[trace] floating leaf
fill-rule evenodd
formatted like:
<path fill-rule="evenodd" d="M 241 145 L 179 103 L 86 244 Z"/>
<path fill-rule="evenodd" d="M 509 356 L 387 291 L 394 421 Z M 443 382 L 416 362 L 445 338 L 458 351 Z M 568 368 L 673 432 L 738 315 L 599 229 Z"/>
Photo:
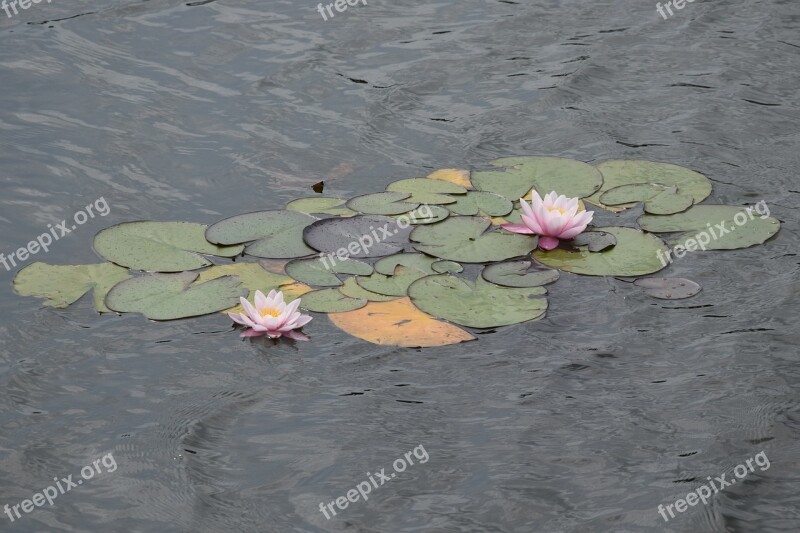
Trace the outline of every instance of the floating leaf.
<path fill-rule="evenodd" d="M 710 195 L 712 188 L 710 181 L 702 174 L 683 167 L 671 164 L 638 160 L 607 160 L 595 166 L 601 172 L 604 180 L 602 188 L 586 200 L 603 208 L 600 196 L 608 191 L 621 185 L 636 184 L 658 184 L 666 186 L 676 186 L 681 194 L 691 196 L 695 204 L 699 203 Z M 622 208 L 632 207 L 636 203 L 618 205 Z"/>
<path fill-rule="evenodd" d="M 300 306 L 309 311 L 327 313 L 335 313 L 351 311 L 364 307 L 368 303 L 366 299 L 352 298 L 344 295 L 337 289 L 329 288 L 309 292 L 303 295 Z"/>
<path fill-rule="evenodd" d="M 353 217 L 340 219 L 336 218 L 319 220 L 305 229 L 303 237 L 308 245 L 327 254 L 336 254 L 339 258 L 351 257 L 355 258 L 378 257 L 398 252 L 408 243 L 408 236 L 411 231 L 410 227 L 401 228 L 395 220 L 385 217 L 360 215 Z"/>
<path fill-rule="evenodd" d="M 116 284 L 130 277 L 127 269 L 111 263 L 107 263 L 84 265 L 51 265 L 40 262 L 35 262 L 25 267 L 17 273 L 13 283 L 15 292 L 22 296 L 32 296 L 46 299 L 44 305 L 49 307 L 64 308 L 78 300 L 89 291 L 93 289 L 93 301 L 95 309 L 99 312 L 110 312 L 103 302 L 108 291 Z"/>
<path fill-rule="evenodd" d="M 304 284 L 298 283 L 287 283 L 276 287 L 274 286 L 258 287 L 257 289 L 266 294 L 271 290 L 278 290 L 283 293 L 285 303 L 291 303 L 292 301 L 313 290 L 312 288 Z M 247 313 L 239 303 L 236 306 L 223 310 L 222 313 L 235 313 L 240 314 Z M 247 298 L 250 303 L 254 305 L 255 290 L 251 289 L 250 294 Z M 208 272 L 214 269 L 207 270 L 202 272 Z"/>
<path fill-rule="evenodd" d="M 616 245 L 616 237 L 611 233 L 600 231 L 585 231 L 566 243 L 579 249 L 585 247 L 590 252 L 599 252 Z"/>
<path fill-rule="evenodd" d="M 334 256 L 332 257 L 316 257 L 305 259 L 297 259 L 290 262 L 285 266 L 286 273 L 296 280 L 307 284 L 325 287 L 336 287 L 342 284 L 341 280 L 335 275 L 335 273 L 368 276 L 374 271 L 371 265 L 351 259 L 340 260 Z"/>
<path fill-rule="evenodd" d="M 138 312 L 153 320 L 170 320 L 208 314 L 234 306 L 240 297 L 247 296 L 247 289 L 241 286 L 239 280 L 231 276 L 225 276 L 202 283 L 193 283 L 199 277 L 197 272 L 185 272 L 176 274 L 152 274 L 131 278 L 116 285 L 107 294 L 105 302 L 109 309 L 119 312 Z"/>
<path fill-rule="evenodd" d="M 571 197 L 585 197 L 591 195 L 600 188 L 603 182 L 602 176 L 596 168 L 583 162 L 564 158 L 544 156 L 527 156 L 496 159 L 490 163 L 495 166 L 510 167 L 500 171 L 472 172 L 472 182 L 477 189 L 498 194 L 514 202 L 533 189 L 546 194 L 552 191 Z"/>
<path fill-rule="evenodd" d="M 233 264 L 221 265 L 216 265 L 206 270 L 200 272 L 195 283 L 201 283 L 227 276 L 235 276 L 249 292 L 245 297 L 252 297 L 256 290 L 260 290 L 266 294 L 273 289 L 279 289 L 280 286 L 292 283 L 293 279 L 288 276 L 274 273 L 267 270 L 261 265 L 257 263 L 238 262 Z"/>
<path fill-rule="evenodd" d="M 428 205 L 426 204 L 412 211 L 392 217 L 399 221 L 402 219 L 401 224 L 405 224 L 418 225 L 435 223 L 445 219 L 450 216 L 450 211 L 443 207 L 436 205 Z"/>
<path fill-rule="evenodd" d="M 389 296 L 404 296 L 410 284 L 418 279 L 427 275 L 427 273 L 416 269 L 399 265 L 395 267 L 393 275 L 389 276 L 378 273 L 374 273 L 370 276 L 366 277 L 360 277 L 356 279 L 357 283 L 362 287 L 370 291 Z"/>
<path fill-rule="evenodd" d="M 243 246 L 216 246 L 208 242 L 204 236 L 207 226 L 200 224 L 185 222 L 138 221 L 118 224 L 98 232 L 94 239 L 94 249 L 102 257 L 119 265 L 136 270 L 167 272 L 175 272 L 198 269 L 211 264 L 202 254 L 232 257 L 241 254 Z"/>
<path fill-rule="evenodd" d="M 650 183 L 646 184 L 634 184 L 624 185 L 608 190 L 600 196 L 600 202 L 607 206 L 628 205 L 632 202 L 643 202 L 645 212 L 653 214 L 665 215 L 685 211 L 695 202 L 691 196 L 677 193 L 677 186 L 666 186 Z"/>
<path fill-rule="evenodd" d="M 434 272 L 439 273 L 459 273 L 463 271 L 463 267 L 458 263 L 452 261 L 444 260 L 440 260 L 432 264 L 432 268 Z"/>
<path fill-rule="evenodd" d="M 600 276 L 642 276 L 656 272 L 664 268 L 658 254 L 664 254 L 667 248 L 663 241 L 657 237 L 632 228 L 616 227 L 603 227 L 596 230 L 612 233 L 618 243 L 613 247 L 601 252 L 591 252 L 587 250 L 573 251 L 557 248 L 549 251 L 537 250 L 532 254 L 534 258 L 549 267 L 578 274 Z"/>
<path fill-rule="evenodd" d="M 416 227 L 409 238 L 417 243 L 413 246 L 420 251 L 444 259 L 467 263 L 477 263 L 489 261 L 498 261 L 527 254 L 536 246 L 537 238 L 524 235 L 488 231 L 491 225 L 488 219 L 472 217 L 451 217 L 442 222 L 434 225 Z"/>
<path fill-rule="evenodd" d="M 455 169 L 452 168 L 448 169 L 440 169 L 428 175 L 427 178 L 430 179 L 447 181 L 456 185 L 463 187 L 467 189 L 471 189 L 472 185 L 470 181 L 470 174 L 469 170 L 461 169 Z"/>
<path fill-rule="evenodd" d="M 373 215 L 396 215 L 408 212 L 419 207 L 419 202 L 410 200 L 411 194 L 406 192 L 382 192 L 380 193 L 374 193 L 356 197 L 348 201 L 346 205 L 350 209 L 363 213 Z"/>
<path fill-rule="evenodd" d="M 744 248 L 763 243 L 779 231 L 780 223 L 774 218 L 763 215 L 765 218 L 752 208 L 720 205 L 696 205 L 685 212 L 667 216 L 644 215 L 636 221 L 645 231 L 658 232 L 685 232 L 669 240 L 669 244 L 682 246 L 688 250 L 693 251 L 699 248 L 707 250 L 724 250 Z"/>
<path fill-rule="evenodd" d="M 306 256 L 314 252 L 302 240 L 303 229 L 317 219 L 306 214 L 288 210 L 269 210 L 233 216 L 216 223 L 207 229 L 205 236 L 210 242 L 221 244 L 249 243 L 244 251 L 249 255 L 263 258 L 284 259 Z"/>
<path fill-rule="evenodd" d="M 492 193 L 480 191 L 470 191 L 465 195 L 459 196 L 454 204 L 448 206 L 448 208 L 453 214 L 464 215 L 501 216 L 509 214 L 513 208 L 513 203 L 505 197 Z"/>
<path fill-rule="evenodd" d="M 456 198 L 450 196 L 451 194 L 460 195 L 467 193 L 466 189 L 448 181 L 423 178 L 411 178 L 397 181 L 392 183 L 387 187 L 387 191 L 398 191 L 412 194 L 410 201 L 422 204 L 448 204 L 456 202 Z"/>
<path fill-rule="evenodd" d="M 672 300 L 688 298 L 697 294 L 702 290 L 701 286 L 695 282 L 684 278 L 643 278 L 635 280 L 634 285 L 643 289 L 645 293 L 654 298 Z"/>
<path fill-rule="evenodd" d="M 501 287 L 488 282 L 480 277 L 473 282 L 445 274 L 425 277 L 412 283 L 408 290 L 409 297 L 418 308 L 432 315 L 461 325 L 478 328 L 488 328 L 512 324 L 540 318 L 544 315 L 547 308 L 547 299 L 540 297 L 547 292 L 543 287 L 513 288 Z"/>
<path fill-rule="evenodd" d="M 420 253 L 401 253 L 382 258 L 374 264 L 375 272 L 386 275 L 392 275 L 398 265 L 400 265 L 411 268 L 430 274 L 436 273 L 432 268 L 432 264 L 440 260 Z"/>
<path fill-rule="evenodd" d="M 349 334 L 374 344 L 407 347 L 432 347 L 449 345 L 476 339 L 472 335 L 456 326 L 435 319 L 415 307 L 408 298 L 404 297 L 387 302 L 371 302 L 364 307 L 354 311 L 329 315 L 330 320 L 338 327 Z"/>
<path fill-rule="evenodd" d="M 285 209 L 310 214 L 324 214 L 347 217 L 356 215 L 357 213 L 346 207 L 345 204 L 347 200 L 330 197 L 311 197 L 294 200 L 288 204 Z"/>
<path fill-rule="evenodd" d="M 355 277 L 350 277 L 345 280 L 342 286 L 338 289 L 343 295 L 358 299 L 365 299 L 372 302 L 380 302 L 395 300 L 398 297 L 376 293 L 363 288 L 357 282 Z"/>
<path fill-rule="evenodd" d="M 493 264 L 484 268 L 481 275 L 485 280 L 496 284 L 508 287 L 532 287 L 539 286 L 551 283 L 555 281 L 559 278 L 559 271 L 533 264 L 531 261 L 515 261 Z"/>

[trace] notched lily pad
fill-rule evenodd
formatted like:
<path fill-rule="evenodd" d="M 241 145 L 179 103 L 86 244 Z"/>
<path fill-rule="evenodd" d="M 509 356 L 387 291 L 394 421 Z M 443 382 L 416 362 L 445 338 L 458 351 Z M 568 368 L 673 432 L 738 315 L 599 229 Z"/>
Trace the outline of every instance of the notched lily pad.
<path fill-rule="evenodd" d="M 295 200 L 286 205 L 286 209 L 300 212 L 312 215 L 315 214 L 326 214 L 334 216 L 350 217 L 358 214 L 344 205 L 348 200 L 331 197 L 309 197 Z"/>
<path fill-rule="evenodd" d="M 459 273 L 463 271 L 463 267 L 458 263 L 453 261 L 445 260 L 439 260 L 432 264 L 431 267 L 435 273 L 441 273 L 439 274 L 450 273 Z"/>
<path fill-rule="evenodd" d="M 286 259 L 306 256 L 315 252 L 303 243 L 302 235 L 304 228 L 313 223 L 316 219 L 307 214 L 289 210 L 269 210 L 234 216 L 215 223 L 206 230 L 205 236 L 210 242 L 223 245 L 249 243 L 244 250 L 247 254 L 255 257 L 277 259 Z"/>
<path fill-rule="evenodd" d="M 343 295 L 358 299 L 365 299 L 371 302 L 381 302 L 390 301 L 396 299 L 396 296 L 390 296 L 370 291 L 360 286 L 357 282 L 355 277 L 349 277 L 344 282 L 342 286 L 338 289 Z"/>
<path fill-rule="evenodd" d="M 408 288 L 411 283 L 427 275 L 427 273 L 413 268 L 406 267 L 402 265 L 397 265 L 390 277 L 377 272 L 368 277 L 360 277 L 356 278 L 357 283 L 364 289 L 381 294 L 398 297 L 405 296 Z"/>
<path fill-rule="evenodd" d="M 401 251 L 408 242 L 408 237 L 411 231 L 410 227 L 402 228 L 393 218 L 365 215 L 361 215 L 348 218 L 335 218 L 319 220 L 306 228 L 303 234 L 303 238 L 307 244 L 318 251 L 328 254 L 333 254 L 342 259 L 346 257 L 356 258 L 379 257 Z"/>
<path fill-rule="evenodd" d="M 553 191 L 571 197 L 585 197 L 591 195 L 601 187 L 603 180 L 601 173 L 595 167 L 583 162 L 564 158 L 545 156 L 523 156 L 497 159 L 490 163 L 495 166 L 508 168 L 504 170 L 476 172 L 472 172 L 472 182 L 477 189 L 498 194 L 512 201 L 518 200 L 532 189 L 546 193 Z"/>
<path fill-rule="evenodd" d="M 465 188 L 448 181 L 423 178 L 412 178 L 395 181 L 387 187 L 387 191 L 398 191 L 412 194 L 410 201 L 422 204 L 450 204 L 456 202 L 456 198 L 449 195 L 461 195 L 466 194 L 467 190 Z"/>
<path fill-rule="evenodd" d="M 674 185 L 669 186 L 651 183 L 646 184 L 631 184 L 618 186 L 605 192 L 599 197 L 602 204 L 611 206 L 628 205 L 632 202 L 643 202 L 645 212 L 653 214 L 666 215 L 684 211 L 693 205 L 694 201 L 693 196 L 678 193 L 678 188 Z"/>
<path fill-rule="evenodd" d="M 452 213 L 467 216 L 477 215 L 484 216 L 503 216 L 509 214 L 514 207 L 512 202 L 508 199 L 504 197 L 493 193 L 481 191 L 468 191 L 467 194 L 457 197 L 456 203 L 449 205 L 448 208 Z"/>
<path fill-rule="evenodd" d="M 239 297 L 247 297 L 248 291 L 235 277 L 225 276 L 202 283 L 194 283 L 199 274 L 194 271 L 175 274 L 152 274 L 131 278 L 116 285 L 107 294 L 105 304 L 109 309 L 119 312 L 138 312 L 153 320 L 170 320 L 208 314 L 232 307 L 238 303 Z"/>
<path fill-rule="evenodd" d="M 635 281 L 634 285 L 643 289 L 645 293 L 652 297 L 660 299 L 673 300 L 689 298 L 699 293 L 702 289 L 700 285 L 693 281 L 683 278 L 640 278 Z"/>
<path fill-rule="evenodd" d="M 368 264 L 351 259 L 340 260 L 334 256 L 332 257 L 317 257 L 293 260 L 286 264 L 285 269 L 286 273 L 294 279 L 303 283 L 323 287 L 338 287 L 343 283 L 335 274 L 364 275 L 370 275 L 374 269 Z"/>
<path fill-rule="evenodd" d="M 364 195 L 353 198 L 346 203 L 347 207 L 352 210 L 371 215 L 397 215 L 405 213 L 415 209 L 419 206 L 419 202 L 410 200 L 411 194 L 406 192 L 383 192 Z"/>
<path fill-rule="evenodd" d="M 554 282 L 559 278 L 559 271 L 535 264 L 530 261 L 513 261 L 490 265 L 484 268 L 481 275 L 486 281 L 508 287 L 531 287 L 540 286 Z"/>
<path fill-rule="evenodd" d="M 574 250 L 578 251 L 585 248 L 590 252 L 600 252 L 616 245 L 617 241 L 615 236 L 611 233 L 603 231 L 593 231 L 589 230 L 578 235 L 571 240 L 565 243 L 568 247 L 571 246 Z"/>
<path fill-rule="evenodd" d="M 243 247 L 234 242 L 232 246 L 223 245 L 219 246 L 208 242 L 204 234 L 207 226 L 201 224 L 182 222 L 137 221 L 118 224 L 102 230 L 95 235 L 93 246 L 98 255 L 116 264 L 136 270 L 160 272 L 177 272 L 202 268 L 211 264 L 203 255 L 214 255 L 224 257 L 233 257 L 243 252 Z"/>
<path fill-rule="evenodd" d="M 394 216 L 393 218 L 397 219 L 399 224 L 419 225 L 436 223 L 445 219 L 450 216 L 450 211 L 442 206 L 436 205 L 426 205 L 421 206 L 416 209 L 401 215 Z"/>
<path fill-rule="evenodd" d="M 309 311 L 325 313 L 336 313 L 356 310 L 367 305 L 367 300 L 362 298 L 351 298 L 341 293 L 338 289 L 328 288 L 305 293 L 301 298 L 300 307 Z"/>

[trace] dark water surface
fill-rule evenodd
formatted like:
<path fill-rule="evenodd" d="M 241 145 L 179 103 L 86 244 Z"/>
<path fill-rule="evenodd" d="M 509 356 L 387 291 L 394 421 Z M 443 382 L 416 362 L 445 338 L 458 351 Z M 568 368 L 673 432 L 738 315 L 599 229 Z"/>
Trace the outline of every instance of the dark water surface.
<path fill-rule="evenodd" d="M 119 465 L 13 522 L 0 513 L 0 531 L 241 532 L 775 532 L 800 530 L 800 436 L 798 344 L 798 269 L 800 5 L 794 0 L 698 0 L 664 21 L 651 1 L 370 1 L 324 22 L 313 1 L 56 1 L 36 4 L 10 19 L 0 12 L 0 144 L 0 250 L 6 255 L 102 195 L 111 213 L 87 222 L 35 259 L 58 264 L 96 262 L 90 243 L 96 231 L 117 222 L 142 219 L 212 222 L 233 214 L 281 207 L 324 178 L 327 192 L 344 196 L 379 191 L 395 179 L 426 174 L 435 168 L 479 166 L 498 156 L 547 153 L 594 162 L 615 158 L 641 158 L 688 165 L 713 179 L 712 203 L 750 205 L 764 199 L 784 227 L 767 245 L 746 250 L 689 254 L 664 272 L 696 280 L 705 290 L 689 301 L 652 300 L 624 281 L 564 275 L 550 290 L 550 310 L 543 321 L 504 328 L 468 344 L 421 350 L 374 346 L 349 336 L 320 316 L 307 329 L 311 343 L 241 341 L 222 315 L 157 324 L 136 316 L 97 316 L 87 298 L 65 310 L 44 309 L 39 300 L 14 296 L 5 268 L 0 296 L 0 505 L 13 505 L 110 452 Z M 763 450 L 771 464 L 665 523 L 656 510 L 753 457 Z M 318 504 L 332 501 L 420 444 L 430 456 L 327 521 Z M 605 217 L 630 226 L 637 213 Z"/>

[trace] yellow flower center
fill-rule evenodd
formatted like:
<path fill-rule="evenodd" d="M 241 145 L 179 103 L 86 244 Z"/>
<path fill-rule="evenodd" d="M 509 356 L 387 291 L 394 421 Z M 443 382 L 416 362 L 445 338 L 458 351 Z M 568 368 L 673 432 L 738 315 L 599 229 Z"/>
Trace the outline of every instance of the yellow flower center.
<path fill-rule="evenodd" d="M 260 314 L 262 318 L 267 316 L 268 315 L 272 317 L 277 317 L 280 315 L 280 311 L 277 309 L 272 309 L 264 308 L 259 311 L 259 315 Z"/>
<path fill-rule="evenodd" d="M 560 215 L 564 215 L 566 211 L 563 209 L 555 207 L 547 207 L 548 212 L 550 212 L 557 211 Z"/>

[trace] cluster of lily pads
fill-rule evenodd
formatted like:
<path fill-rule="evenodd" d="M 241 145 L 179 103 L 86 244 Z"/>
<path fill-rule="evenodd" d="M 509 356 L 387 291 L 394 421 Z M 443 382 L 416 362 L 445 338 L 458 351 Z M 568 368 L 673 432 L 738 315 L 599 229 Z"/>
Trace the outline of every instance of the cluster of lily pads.
<path fill-rule="evenodd" d="M 98 312 L 140 313 L 152 320 L 170 320 L 213 313 L 241 311 L 239 297 L 253 298 L 256 291 L 282 290 L 287 302 L 302 296 L 300 309 L 327 314 L 336 327 L 372 343 L 405 346 L 439 346 L 475 339 L 466 328 L 494 328 L 542 318 L 548 306 L 544 285 L 557 281 L 560 271 L 593 276 L 641 277 L 665 268 L 658 253 L 694 238 L 710 225 L 732 220 L 744 207 L 699 204 L 711 194 L 711 182 L 700 173 L 676 165 L 638 160 L 612 160 L 593 165 L 560 157 L 528 156 L 497 159 L 488 170 L 442 169 L 425 177 L 402 179 L 390 184 L 385 191 L 346 199 L 318 196 L 293 200 L 285 208 L 232 216 L 208 226 L 194 222 L 130 221 L 101 230 L 94 238 L 94 251 L 107 262 L 82 265 L 51 265 L 35 262 L 18 272 L 13 285 L 20 295 L 46 298 L 45 305 L 64 308 L 92 290 Z M 595 227 L 552 250 L 537 249 L 537 236 L 508 232 L 501 225 L 521 223 L 520 198 L 529 198 L 532 191 L 582 198 L 580 205 L 618 212 L 642 203 L 644 212 L 633 227 Z M 707 250 L 744 248 L 762 243 L 779 231 L 780 223 L 772 217 L 752 218 L 745 224 L 709 243 Z M 340 260 L 322 261 L 388 224 L 394 231 Z"/>

